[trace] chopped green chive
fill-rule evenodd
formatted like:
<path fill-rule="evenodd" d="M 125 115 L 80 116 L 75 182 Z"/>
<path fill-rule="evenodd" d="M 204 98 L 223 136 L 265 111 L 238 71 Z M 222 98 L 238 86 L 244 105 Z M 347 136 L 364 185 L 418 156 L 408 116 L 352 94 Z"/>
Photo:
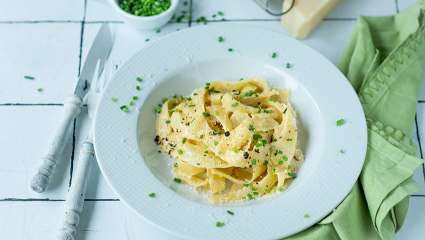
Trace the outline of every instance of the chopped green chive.
<path fill-rule="evenodd" d="M 218 10 L 217 15 L 222 16 L 224 16 L 224 12 L 223 11 L 219 11 Z"/>
<path fill-rule="evenodd" d="M 285 162 L 283 160 L 279 160 L 278 163 L 280 165 L 281 165 Z"/>
<path fill-rule="evenodd" d="M 251 162 L 251 163 L 253 166 L 256 165 L 257 161 L 256 159 L 252 159 Z"/>
<path fill-rule="evenodd" d="M 218 141 L 214 141 L 214 145 L 216 146 L 220 143 Z"/>
<path fill-rule="evenodd" d="M 146 37 L 145 42 L 149 42 L 150 40 L 150 38 L 147 38 Z"/>
<path fill-rule="evenodd" d="M 135 103 L 132 99 L 129 103 L 129 106 L 134 106 L 135 104 Z"/>
<path fill-rule="evenodd" d="M 263 139 L 261 139 L 256 145 L 256 147 L 263 147 L 267 144 L 267 140 Z"/>
<path fill-rule="evenodd" d="M 161 106 L 159 105 L 156 107 L 155 107 L 154 111 L 159 114 L 160 112 L 161 114 L 162 108 L 162 104 Z"/>
<path fill-rule="evenodd" d="M 114 96 L 112 96 L 111 99 L 113 102 L 117 102 L 118 100 L 118 98 Z"/>
<path fill-rule="evenodd" d="M 119 7 L 128 13 L 138 16 L 152 16 L 157 15 L 167 10 L 171 5 L 171 0 L 151 1 L 144 1 L 124 0 L 120 0 L 119 2 L 118 0 Z"/>
<path fill-rule="evenodd" d="M 245 92 L 244 96 L 246 97 L 250 97 L 256 93 L 254 90 L 250 90 L 246 92 Z"/>
<path fill-rule="evenodd" d="M 141 86 L 139 85 L 137 85 L 136 88 L 137 91 L 141 91 Z"/>
<path fill-rule="evenodd" d="M 37 91 L 39 92 L 43 92 L 44 89 L 42 88 L 38 88 Z"/>
<path fill-rule="evenodd" d="M 207 112 L 203 112 L 202 115 L 205 117 L 209 117 L 211 115 Z"/>
<path fill-rule="evenodd" d="M 129 109 L 127 105 L 122 105 L 121 107 L 120 105 L 120 110 L 126 113 L 130 112 L 129 111 Z"/>
<path fill-rule="evenodd" d="M 182 149 L 178 149 L 177 152 L 180 156 L 181 155 L 183 154 L 183 150 Z"/>
<path fill-rule="evenodd" d="M 235 50 L 232 48 L 228 48 L 228 52 L 233 52 Z"/>
<path fill-rule="evenodd" d="M 204 134 L 201 134 L 200 137 L 200 139 L 203 139 L 204 138 Z"/>
<path fill-rule="evenodd" d="M 185 144 L 185 143 L 187 140 L 188 139 L 184 137 L 182 140 L 182 143 Z"/>
<path fill-rule="evenodd" d="M 202 17 L 198 17 L 195 21 L 197 21 L 195 22 L 199 24 L 200 23 L 207 24 L 208 22 L 207 18 L 204 16 L 200 16 Z"/>
<path fill-rule="evenodd" d="M 229 210 L 225 211 L 230 215 L 232 215 L 233 217 L 234 213 L 234 212 Z"/>
<path fill-rule="evenodd" d="M 233 102 L 231 106 L 234 107 L 236 107 L 240 104 L 238 102 L 234 102 L 234 104 Z"/>
<path fill-rule="evenodd" d="M 288 175 L 289 176 L 293 178 L 297 178 L 295 177 L 297 176 L 295 172 L 289 172 Z"/>
<path fill-rule="evenodd" d="M 339 126 L 337 127 L 344 125 L 346 121 L 344 120 L 346 119 L 338 119 L 336 122 L 336 126 Z"/>
<path fill-rule="evenodd" d="M 304 218 L 310 218 L 310 215 L 307 213 L 305 213 L 304 216 Z"/>
<path fill-rule="evenodd" d="M 34 80 L 35 78 L 35 77 L 27 75 L 25 75 L 24 78 L 28 80 Z"/>
<path fill-rule="evenodd" d="M 345 150 L 344 149 L 340 149 L 339 152 L 340 154 L 344 154 L 345 152 Z"/>
<path fill-rule="evenodd" d="M 166 124 L 170 124 L 172 122 L 170 120 L 166 120 L 165 122 Z"/>
<path fill-rule="evenodd" d="M 222 227 L 226 224 L 224 222 L 218 221 L 217 221 L 215 225 L 217 226 L 215 227 Z"/>
<path fill-rule="evenodd" d="M 160 27 L 159 29 L 158 27 L 155 31 L 156 33 L 160 33 L 161 31 Z"/>
<path fill-rule="evenodd" d="M 261 138 L 261 135 L 257 133 L 256 132 L 253 136 L 253 140 L 257 140 Z"/>
<path fill-rule="evenodd" d="M 140 98 L 138 96 L 134 96 L 133 95 L 132 100 L 136 101 Z"/>
<path fill-rule="evenodd" d="M 290 63 L 286 63 L 285 66 L 288 70 L 289 69 L 293 67 L 294 66 Z"/>
<path fill-rule="evenodd" d="M 137 76 L 136 81 L 141 82 L 143 81 L 143 78 L 142 77 L 138 77 Z"/>
<path fill-rule="evenodd" d="M 223 36 L 219 36 L 218 38 L 218 42 L 222 43 L 223 41 L 224 43 L 224 39 L 225 40 Z"/>
<path fill-rule="evenodd" d="M 156 193 L 152 192 L 148 194 L 149 197 L 154 198 L 156 197 Z"/>
<path fill-rule="evenodd" d="M 255 130 L 255 129 L 254 125 L 250 124 L 248 128 L 250 130 L 248 131 L 254 132 Z"/>
<path fill-rule="evenodd" d="M 276 52 L 273 52 L 271 56 L 273 58 L 277 58 L 277 56 L 278 56 Z"/>
<path fill-rule="evenodd" d="M 182 181 L 180 178 L 174 178 L 174 182 L 179 183 L 179 184 L 183 182 Z"/>

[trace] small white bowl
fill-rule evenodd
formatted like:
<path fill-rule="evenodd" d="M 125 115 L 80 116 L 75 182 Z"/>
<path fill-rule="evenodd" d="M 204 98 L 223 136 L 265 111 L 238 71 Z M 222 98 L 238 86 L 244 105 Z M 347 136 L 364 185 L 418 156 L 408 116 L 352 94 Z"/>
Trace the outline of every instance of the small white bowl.
<path fill-rule="evenodd" d="M 160 27 L 164 25 L 170 20 L 174 13 L 179 2 L 179 0 L 171 0 L 171 4 L 169 8 L 165 11 L 157 15 L 149 16 L 138 16 L 128 13 L 119 7 L 119 0 L 108 0 L 112 6 L 118 13 L 122 17 L 125 22 L 131 25 L 138 30 L 144 30 L 155 29 Z"/>

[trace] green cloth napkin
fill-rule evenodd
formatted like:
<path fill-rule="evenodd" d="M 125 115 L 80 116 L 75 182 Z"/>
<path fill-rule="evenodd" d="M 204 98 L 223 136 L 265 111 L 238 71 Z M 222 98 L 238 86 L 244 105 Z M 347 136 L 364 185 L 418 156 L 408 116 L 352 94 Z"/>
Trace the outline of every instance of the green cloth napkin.
<path fill-rule="evenodd" d="M 420 166 L 422 160 L 416 158 L 416 146 L 411 142 L 417 101 L 423 74 L 423 59 L 425 52 L 425 1 L 421 1 L 410 8 L 394 16 L 376 17 L 360 17 L 357 22 L 356 29 L 344 53 L 339 67 L 349 80 L 357 93 L 362 104 L 368 124 L 368 147 L 364 166 L 361 174 L 351 192 L 339 206 L 327 217 L 310 228 L 286 239 L 294 240 L 303 239 L 333 240 L 356 240 L 393 239 L 396 231 L 400 229 L 405 219 L 409 203 L 409 195 L 418 190 L 416 183 L 411 179 L 416 168 Z"/>

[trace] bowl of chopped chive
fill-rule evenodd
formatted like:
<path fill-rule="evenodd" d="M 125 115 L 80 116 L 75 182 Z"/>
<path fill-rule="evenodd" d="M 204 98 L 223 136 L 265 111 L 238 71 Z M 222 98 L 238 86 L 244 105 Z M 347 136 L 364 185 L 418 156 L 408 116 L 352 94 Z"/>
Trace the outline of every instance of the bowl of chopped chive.
<path fill-rule="evenodd" d="M 179 1 L 180 0 L 110 0 L 110 2 L 113 7 L 123 19 L 127 23 L 139 30 L 146 30 L 158 28 L 166 24 L 171 18 L 174 13 Z"/>

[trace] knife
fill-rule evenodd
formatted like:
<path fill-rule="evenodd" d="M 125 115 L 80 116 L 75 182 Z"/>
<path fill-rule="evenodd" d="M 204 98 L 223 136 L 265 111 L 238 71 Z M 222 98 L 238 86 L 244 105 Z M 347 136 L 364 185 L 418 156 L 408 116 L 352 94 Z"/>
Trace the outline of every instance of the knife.
<path fill-rule="evenodd" d="M 65 100 L 64 107 L 64 115 L 58 128 L 52 138 L 48 146 L 48 150 L 44 157 L 42 157 L 39 167 L 31 181 L 31 189 L 36 192 L 40 193 L 45 191 L 49 183 L 49 181 L 59 160 L 60 154 L 63 150 L 69 127 L 71 124 L 81 111 L 82 102 L 90 87 L 91 82 L 97 66 L 100 61 L 100 66 L 104 66 L 104 63 L 107 59 L 113 45 L 113 37 L 107 24 L 104 24 L 99 31 L 90 49 L 73 94 Z M 98 71 L 102 72 L 103 68 Z"/>

